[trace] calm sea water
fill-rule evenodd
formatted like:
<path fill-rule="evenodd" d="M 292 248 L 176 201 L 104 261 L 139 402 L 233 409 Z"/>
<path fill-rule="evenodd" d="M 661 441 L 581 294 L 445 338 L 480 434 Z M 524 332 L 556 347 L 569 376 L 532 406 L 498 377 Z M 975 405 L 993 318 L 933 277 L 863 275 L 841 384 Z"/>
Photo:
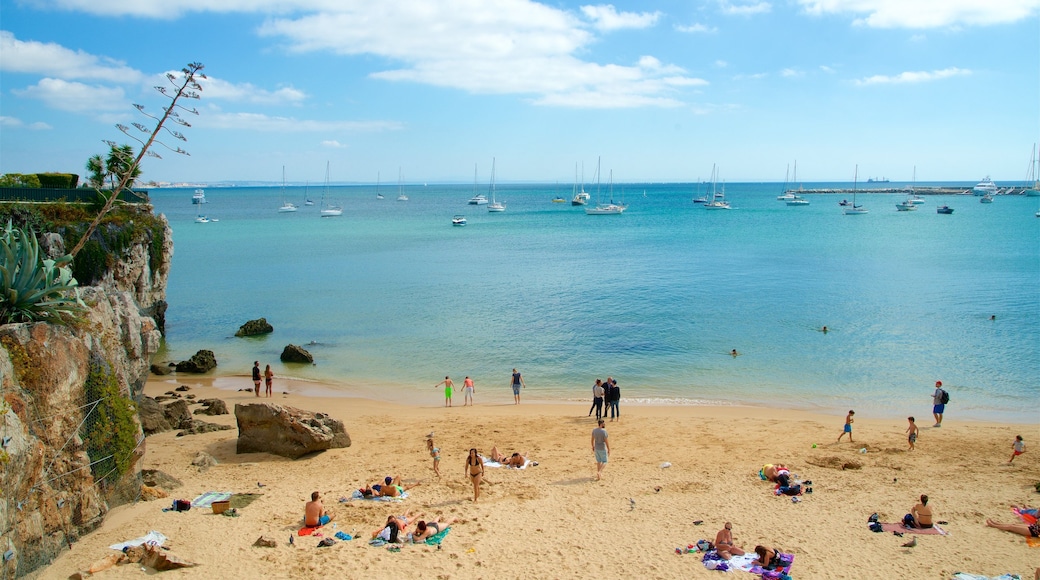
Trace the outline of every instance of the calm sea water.
<path fill-rule="evenodd" d="M 377 199 L 375 186 L 332 187 L 329 196 L 346 209 L 340 218 L 318 218 L 318 205 L 304 207 L 305 188 L 288 187 L 284 195 L 301 206 L 297 213 L 278 213 L 282 188 L 207 188 L 203 211 L 219 223 L 196 224 L 190 189 L 155 189 L 149 195 L 173 227 L 175 250 L 168 290 L 167 345 L 160 358 L 180 361 L 202 348 L 216 352 L 219 375 L 247 374 L 253 360 L 270 363 L 278 375 L 333 383 L 341 393 L 435 405 L 443 402 L 433 385 L 444 376 L 473 376 L 484 399 L 510 400 L 507 384 L 513 366 L 525 374 L 528 398 L 588 400 L 594 378 L 614 375 L 627 400 L 667 404 L 745 403 L 837 413 L 854 407 L 860 416 L 929 416 L 933 381 L 941 379 L 951 392 L 950 416 L 1037 423 L 1040 377 L 1040 223 L 1037 198 L 1004 195 L 986 206 L 973 196 L 929 197 L 917 212 L 896 212 L 901 195 L 859 195 L 869 215 L 844 216 L 834 195 L 810 195 L 811 206 L 791 208 L 776 200 L 781 184 L 726 184 L 731 211 L 708 211 L 691 201 L 704 188 L 693 184 L 629 184 L 613 187 L 613 197 L 630 205 L 622 216 L 587 216 L 581 209 L 549 201 L 557 194 L 570 200 L 571 185 L 504 185 L 496 190 L 509 209 L 497 215 L 467 204 L 472 185 L 405 186 L 410 201 L 396 201 L 397 185 L 381 187 L 386 199 Z M 288 343 L 303 345 L 317 358 L 314 366 L 282 365 L 277 356 Z M 263 338 L 233 338 L 242 322 L 265 316 L 276 332 Z M 451 227 L 455 213 L 467 216 L 467 227 Z M 937 215 L 935 206 L 946 202 L 955 214 Z M 320 188 L 311 188 L 310 197 L 318 202 Z"/>

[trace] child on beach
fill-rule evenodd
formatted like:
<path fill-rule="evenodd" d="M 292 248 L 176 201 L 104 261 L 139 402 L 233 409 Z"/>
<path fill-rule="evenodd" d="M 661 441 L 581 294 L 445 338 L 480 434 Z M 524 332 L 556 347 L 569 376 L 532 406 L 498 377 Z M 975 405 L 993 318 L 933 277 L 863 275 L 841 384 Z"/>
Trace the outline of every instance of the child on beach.
<path fill-rule="evenodd" d="M 838 437 L 837 441 L 840 442 L 842 438 L 845 434 L 848 434 L 850 442 L 853 442 L 852 435 L 852 424 L 854 421 L 853 417 L 855 413 L 853 410 L 849 410 L 845 420 L 843 431 Z"/>
<path fill-rule="evenodd" d="M 433 469 L 438 478 L 440 477 L 439 468 L 440 455 L 439 454 L 439 448 L 435 447 L 432 437 L 426 439 L 427 448 L 430 454 L 433 459 Z"/>
<path fill-rule="evenodd" d="M 1021 435 L 1017 435 L 1014 443 L 1013 444 L 1013 453 L 1008 463 L 1011 464 L 1016 456 L 1021 455 L 1025 450 L 1024 445 L 1024 441 Z"/>
<path fill-rule="evenodd" d="M 906 431 L 908 435 L 908 442 L 909 446 L 908 450 L 915 450 L 915 444 L 918 434 L 918 427 L 916 426 L 915 419 L 912 415 L 908 419 L 909 425 Z"/>

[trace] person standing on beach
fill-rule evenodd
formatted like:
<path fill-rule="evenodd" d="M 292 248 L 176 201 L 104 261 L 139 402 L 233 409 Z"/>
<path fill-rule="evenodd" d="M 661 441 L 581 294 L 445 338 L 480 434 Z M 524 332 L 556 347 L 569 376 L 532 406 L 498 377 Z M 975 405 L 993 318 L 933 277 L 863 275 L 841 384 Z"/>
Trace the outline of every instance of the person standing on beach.
<path fill-rule="evenodd" d="M 252 370 L 252 379 L 254 383 L 254 388 L 256 397 L 259 397 L 261 378 L 261 373 L 258 361 L 254 361 L 254 366 Z"/>
<path fill-rule="evenodd" d="M 854 421 L 853 417 L 855 413 L 853 410 L 849 410 L 845 420 L 843 431 L 838 437 L 837 441 L 840 442 L 842 438 L 845 434 L 848 434 L 850 442 L 853 442 L 852 433 L 852 424 Z"/>
<path fill-rule="evenodd" d="M 908 442 L 909 446 L 908 451 L 911 451 L 915 449 L 915 443 L 917 439 L 919 430 L 915 422 L 915 418 L 911 415 L 908 419 L 909 425 L 906 431 L 908 435 Z"/>
<path fill-rule="evenodd" d="M 620 400 L 620 390 L 615 379 L 610 378 L 610 388 L 608 398 L 608 407 L 610 411 L 611 421 L 620 420 L 619 402 Z"/>
<path fill-rule="evenodd" d="M 512 374 L 511 384 L 514 396 L 515 404 L 520 404 L 520 389 L 527 387 L 521 374 L 514 367 Z"/>
<path fill-rule="evenodd" d="M 1013 444 L 1013 453 L 1008 463 L 1011 464 L 1016 456 L 1020 455 L 1025 452 L 1024 440 L 1021 435 L 1017 435 L 1014 443 Z"/>
<path fill-rule="evenodd" d="M 608 460 L 610 450 L 609 445 L 607 432 L 604 427 L 605 422 L 602 418 L 597 421 L 598 427 L 592 430 L 591 441 L 597 466 L 596 479 L 597 481 L 601 479 L 601 473 Z"/>
<path fill-rule="evenodd" d="M 428 451 L 433 459 L 433 469 L 437 477 L 440 477 L 439 469 L 440 455 L 440 449 L 434 446 L 434 442 L 432 437 L 426 439 L 426 443 Z"/>
<path fill-rule="evenodd" d="M 473 406 L 473 395 L 475 391 L 474 383 L 472 379 L 467 375 L 464 380 L 464 406 L 468 405 Z"/>
<path fill-rule="evenodd" d="M 480 493 L 480 484 L 484 474 L 484 465 L 483 460 L 475 448 L 471 448 L 467 457 L 466 464 L 466 473 L 472 482 L 474 491 L 474 497 L 473 501 L 477 503 Z"/>
<path fill-rule="evenodd" d="M 266 391 L 266 395 L 268 398 L 272 397 L 273 387 L 273 380 L 274 374 L 269 364 L 267 364 L 264 373 Z"/>
<path fill-rule="evenodd" d="M 591 416 L 594 409 L 598 420 L 602 417 L 604 397 L 604 388 L 600 379 L 596 379 L 593 389 L 593 394 L 594 396 L 592 406 L 587 416 Z"/>
<path fill-rule="evenodd" d="M 446 376 L 444 381 L 442 381 L 435 385 L 435 388 L 439 387 L 444 384 L 445 404 L 446 407 L 451 407 L 452 405 L 453 383 L 449 377 L 450 376 Z"/>
<path fill-rule="evenodd" d="M 935 388 L 933 395 L 933 415 L 936 422 L 932 427 L 941 427 L 945 405 L 943 401 L 944 390 L 942 388 L 942 381 L 936 381 Z"/>

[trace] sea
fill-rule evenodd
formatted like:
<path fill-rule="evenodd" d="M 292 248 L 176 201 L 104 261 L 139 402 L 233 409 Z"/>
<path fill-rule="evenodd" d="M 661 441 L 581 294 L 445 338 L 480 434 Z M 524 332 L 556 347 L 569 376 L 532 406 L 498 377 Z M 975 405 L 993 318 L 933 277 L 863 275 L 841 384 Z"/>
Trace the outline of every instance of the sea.
<path fill-rule="evenodd" d="M 433 386 L 446 376 L 474 378 L 479 402 L 513 403 L 509 383 L 514 367 L 524 375 L 526 400 L 589 401 L 595 378 L 615 377 L 626 405 L 749 405 L 839 414 L 855 408 L 858 417 L 931 417 L 932 386 L 939 379 L 952 396 L 946 418 L 1040 424 L 1040 198 L 1000 195 L 990 205 L 971 195 L 928 196 L 916 212 L 896 211 L 905 194 L 858 193 L 857 202 L 870 209 L 867 215 L 846 216 L 838 202 L 849 194 L 805 195 L 811 205 L 793 208 L 776 199 L 785 187 L 779 183 L 726 183 L 723 190 L 733 209 L 710 211 L 692 201 L 712 189 L 706 183 L 629 183 L 586 187 L 593 204 L 610 200 L 628 205 L 623 215 L 590 215 L 570 204 L 572 184 L 497 184 L 494 195 L 508 207 L 500 214 L 466 202 L 476 193 L 490 194 L 487 184 L 334 185 L 329 187 L 206 187 L 206 205 L 191 204 L 193 189 L 161 188 L 148 191 L 156 211 L 170 220 L 175 248 L 167 290 L 166 339 L 157 361 L 183 361 L 202 348 L 216 353 L 218 383 L 226 388 L 251 387 L 248 373 L 255 359 L 317 394 L 362 397 L 430 406 L 443 405 L 443 392 Z M 314 365 L 284 364 L 278 358 L 287 344 L 301 345 L 314 356 Z M 275 331 L 262 337 L 235 338 L 240 325 L 263 316 Z M 322 195 L 345 210 L 340 217 L 318 217 Z M 806 183 L 804 188 L 853 187 L 852 183 Z M 278 213 L 284 199 L 298 205 L 297 213 Z M 466 216 L 467 226 L 452 226 L 455 215 Z M 919 184 L 971 188 L 974 183 Z M 953 215 L 936 214 L 943 203 L 954 209 Z M 200 211 L 212 221 L 195 223 Z"/>

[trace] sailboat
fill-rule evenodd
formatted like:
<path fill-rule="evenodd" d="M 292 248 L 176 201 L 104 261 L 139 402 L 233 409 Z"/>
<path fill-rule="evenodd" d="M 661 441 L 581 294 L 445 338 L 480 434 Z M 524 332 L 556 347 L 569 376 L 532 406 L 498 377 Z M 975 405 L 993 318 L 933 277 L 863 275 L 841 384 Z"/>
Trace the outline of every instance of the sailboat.
<path fill-rule="evenodd" d="M 477 181 L 477 164 L 475 164 L 474 173 L 474 180 L 473 191 L 474 195 L 468 200 L 468 204 L 473 205 L 485 205 L 489 202 L 485 195 L 476 193 Z"/>
<path fill-rule="evenodd" d="M 868 213 L 868 211 L 865 207 L 856 204 L 856 194 L 858 182 L 858 163 L 855 168 L 854 179 L 853 198 L 852 205 L 843 207 L 843 211 L 844 215 L 859 215 Z"/>
<path fill-rule="evenodd" d="M 305 197 L 304 206 L 313 206 L 314 202 L 309 198 L 309 180 L 305 184 Z"/>
<path fill-rule="evenodd" d="M 380 174 L 381 173 L 377 172 L 377 180 L 376 191 L 377 193 L 376 198 L 379 199 L 384 199 L 384 197 L 380 192 Z"/>
<path fill-rule="evenodd" d="M 710 210 L 719 210 L 723 209 L 727 210 L 731 209 L 730 203 L 726 201 L 724 195 L 724 187 L 719 191 L 716 190 L 718 171 L 715 165 L 713 163 L 712 178 L 712 198 L 710 202 L 706 203 L 703 207 Z"/>
<path fill-rule="evenodd" d="M 282 206 L 278 210 L 279 213 L 297 212 L 297 207 L 293 203 L 285 201 L 285 169 L 283 165 L 283 180 L 281 192 Z"/>
<path fill-rule="evenodd" d="M 407 201 L 410 199 L 403 193 L 402 186 L 402 173 L 399 167 L 399 175 L 398 192 L 397 201 Z"/>
<path fill-rule="evenodd" d="M 1028 197 L 1040 197 L 1040 160 L 1037 155 L 1036 144 L 1034 144 L 1028 181 L 1032 181 L 1031 187 L 1027 187 L 1024 191 L 1024 195 Z"/>
<path fill-rule="evenodd" d="M 321 203 L 320 212 L 320 217 L 327 217 L 342 216 L 343 210 L 341 206 L 332 205 L 328 203 L 329 175 L 329 163 L 327 160 L 326 174 Z"/>
<path fill-rule="evenodd" d="M 490 189 L 490 201 L 487 205 L 488 212 L 504 212 L 506 209 L 506 205 L 502 202 L 497 202 L 495 196 L 495 176 L 496 172 L 495 167 L 495 158 L 493 158 L 493 162 L 491 174 Z"/>
<path fill-rule="evenodd" d="M 583 163 L 582 166 L 582 174 L 580 191 L 578 188 L 578 167 L 576 162 L 575 175 L 575 181 L 574 194 L 571 201 L 571 206 L 582 206 L 586 205 L 591 196 L 584 189 L 584 182 Z"/>
<path fill-rule="evenodd" d="M 923 203 L 924 200 L 915 195 L 914 190 L 916 182 L 916 165 L 914 168 L 912 184 L 906 200 L 896 204 L 897 211 L 916 211 L 917 207 L 917 204 Z"/>
<path fill-rule="evenodd" d="M 597 203 L 596 207 L 592 208 L 586 208 L 586 215 L 621 215 L 626 208 L 623 204 L 619 205 L 614 203 L 612 197 L 612 171 L 611 169 L 609 183 L 611 199 L 610 203 L 606 204 L 601 204 Z M 600 171 L 599 160 L 597 166 L 597 200 L 598 202 L 600 185 L 599 181 Z"/>

